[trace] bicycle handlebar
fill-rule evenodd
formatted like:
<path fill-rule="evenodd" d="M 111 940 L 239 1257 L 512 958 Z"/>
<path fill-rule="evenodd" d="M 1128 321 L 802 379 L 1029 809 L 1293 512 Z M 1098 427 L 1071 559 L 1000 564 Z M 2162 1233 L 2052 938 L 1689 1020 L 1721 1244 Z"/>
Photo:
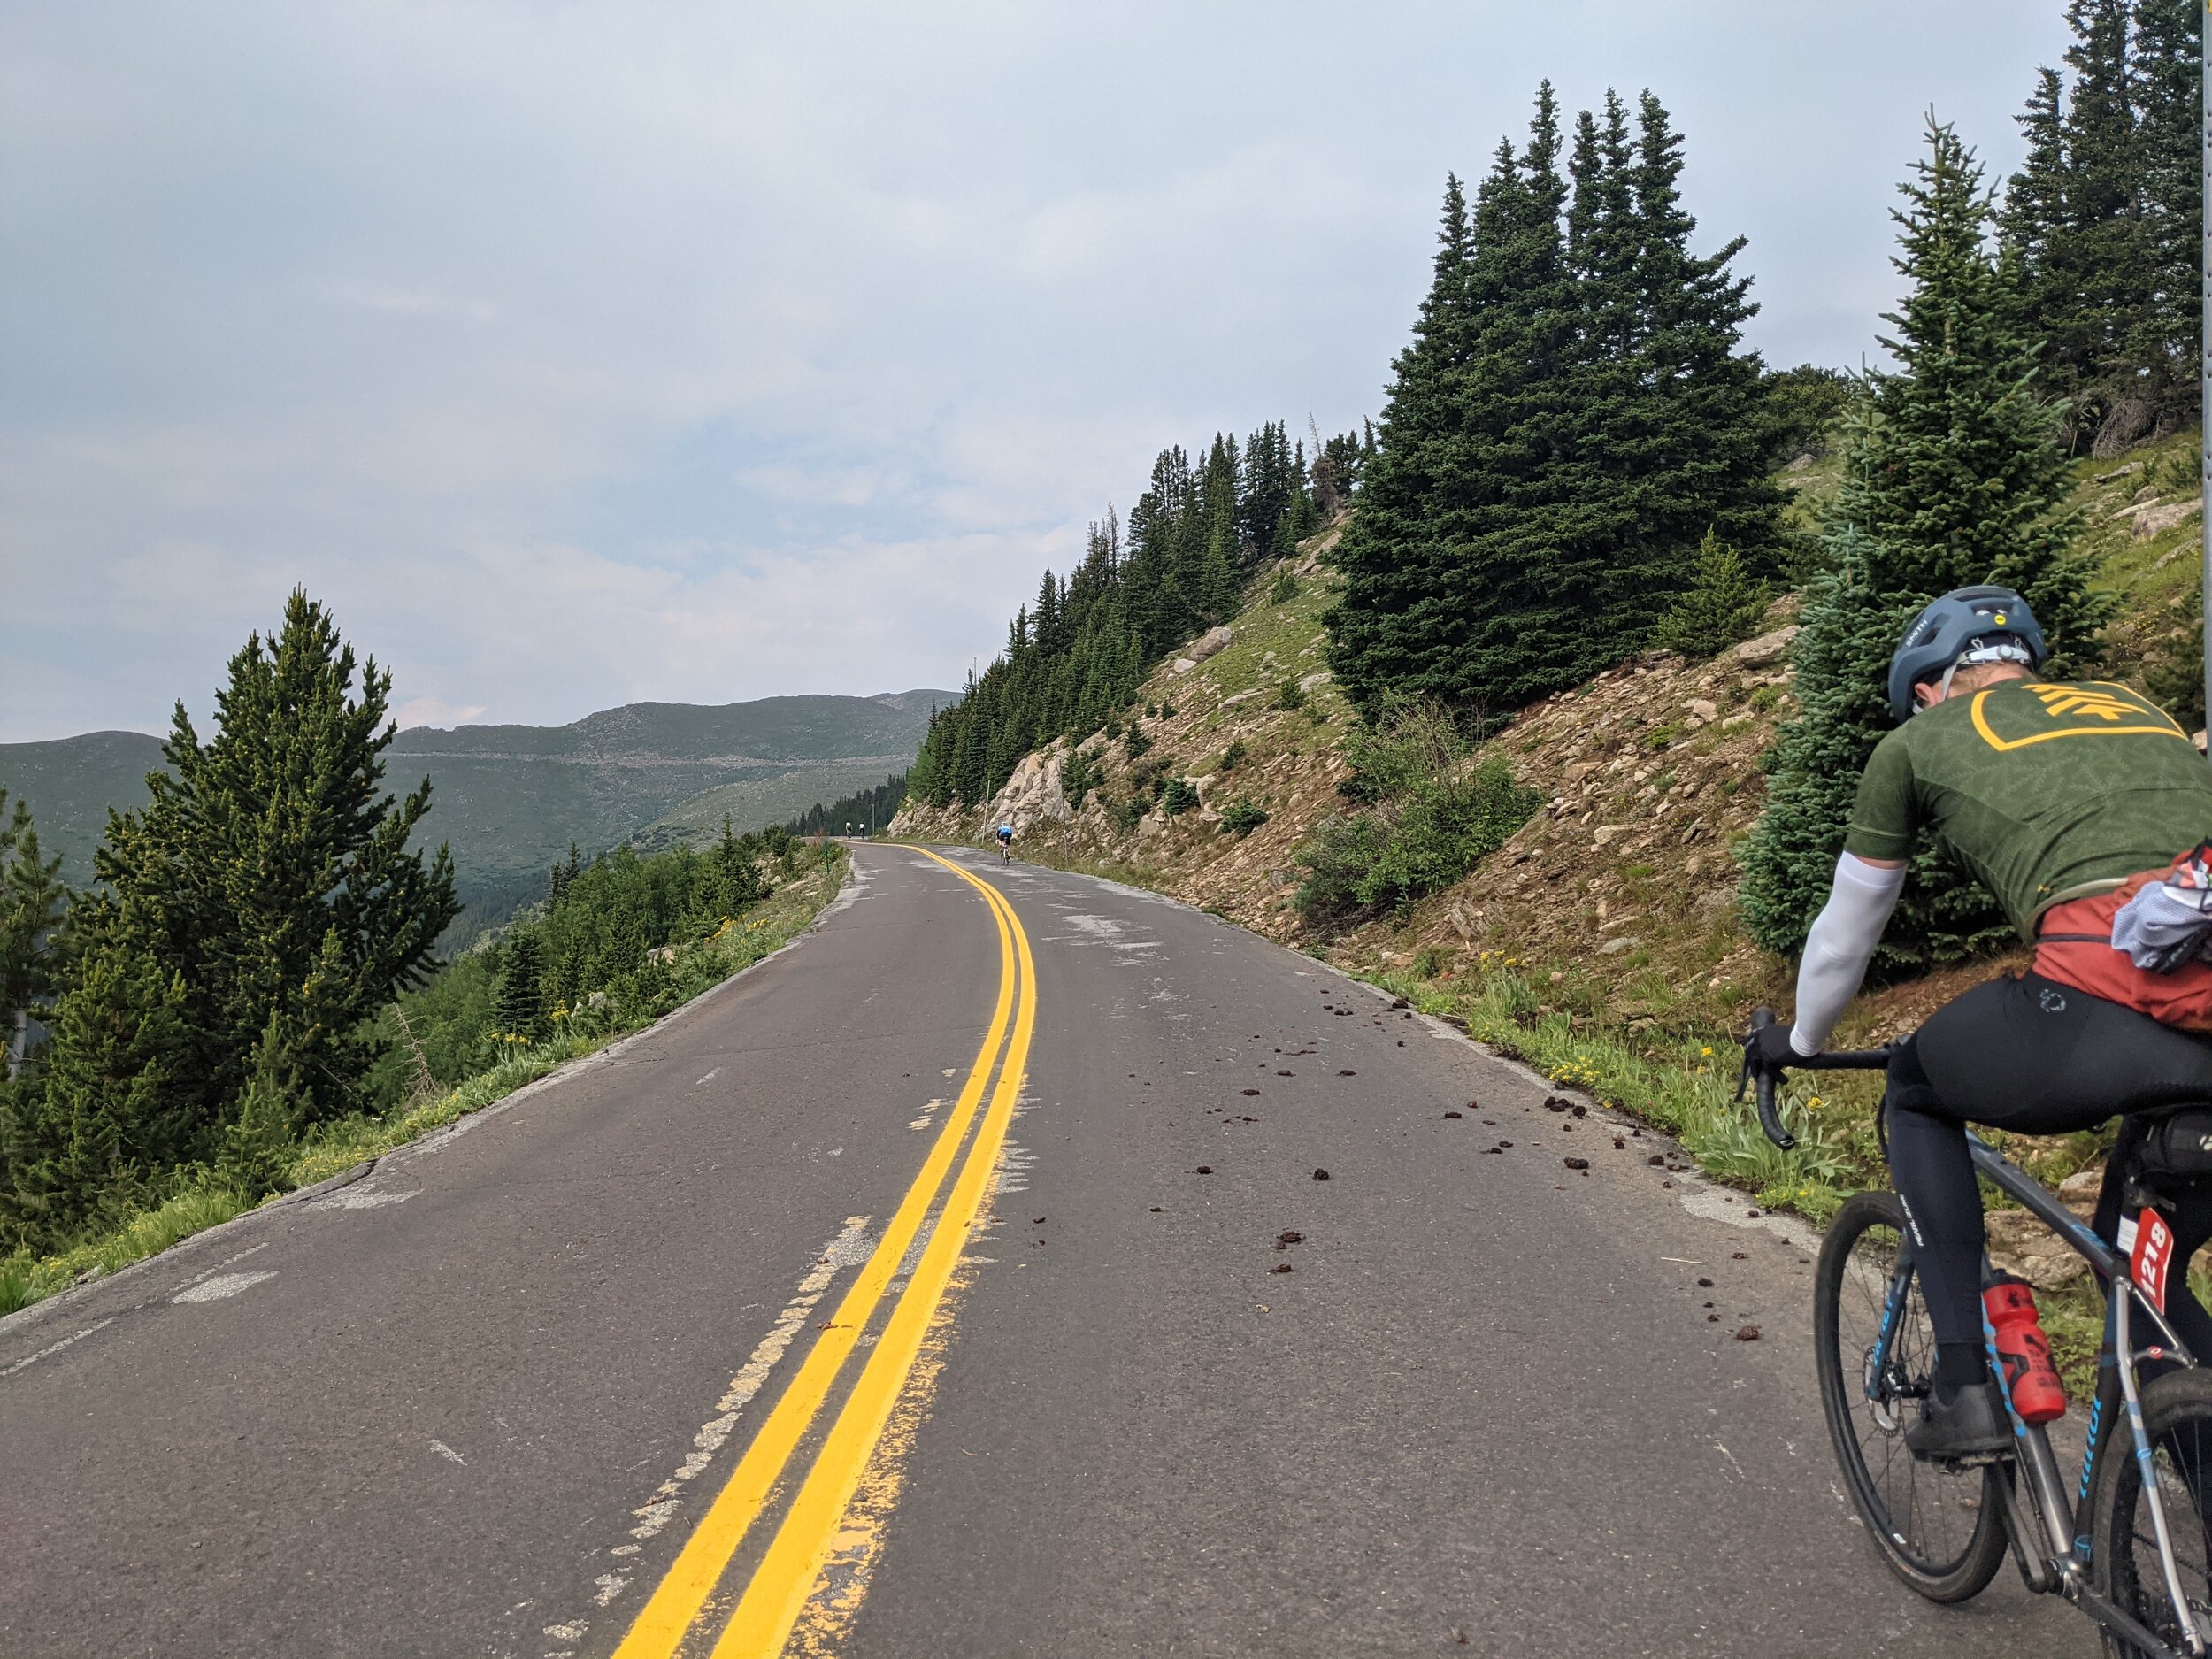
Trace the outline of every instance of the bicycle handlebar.
<path fill-rule="evenodd" d="M 1747 1083 L 1755 1085 L 1756 1109 L 1762 1130 L 1778 1148 L 1788 1151 L 1797 1145 L 1795 1137 L 1782 1125 L 1776 1105 L 1777 1081 L 1785 1068 L 1760 1064 L 1748 1040 L 1734 1098 L 1741 1102 Z M 1875 1070 L 1886 1068 L 1892 1051 L 1886 1047 L 1878 1049 L 1826 1052 L 1793 1060 L 1788 1069 Z M 1753 1038 L 1776 1023 L 1772 1010 L 1762 1007 L 1754 1010 L 1750 1025 Z"/>

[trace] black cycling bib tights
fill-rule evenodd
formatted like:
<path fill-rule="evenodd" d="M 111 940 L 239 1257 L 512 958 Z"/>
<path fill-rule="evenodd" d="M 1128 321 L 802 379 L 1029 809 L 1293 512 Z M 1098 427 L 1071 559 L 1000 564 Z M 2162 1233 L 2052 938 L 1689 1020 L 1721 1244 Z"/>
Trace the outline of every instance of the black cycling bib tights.
<path fill-rule="evenodd" d="M 1888 1144 L 1892 1174 L 1918 1236 L 1920 1271 L 1938 1343 L 1981 1344 L 1980 1261 L 1985 1238 L 1981 1199 L 1964 1135 L 1968 1122 L 2037 1136 L 2087 1130 L 2126 1111 L 2212 1099 L 2212 1043 L 2132 1010 L 2031 973 L 1978 986 L 1936 1012 L 1893 1058 L 1888 1075 Z M 2200 1354 L 2212 1355 L 2212 1324 L 2177 1275 L 2168 1310 L 2180 1335 Z M 2184 1262 L 2212 1235 L 2212 1201 L 2173 1217 L 2177 1253 Z"/>

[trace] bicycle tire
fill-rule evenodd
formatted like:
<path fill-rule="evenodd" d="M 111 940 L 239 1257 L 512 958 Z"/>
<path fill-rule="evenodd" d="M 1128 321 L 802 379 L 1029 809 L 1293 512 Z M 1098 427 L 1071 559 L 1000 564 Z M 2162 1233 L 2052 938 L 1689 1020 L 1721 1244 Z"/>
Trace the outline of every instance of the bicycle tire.
<path fill-rule="evenodd" d="M 1816 1356 L 1824 1414 L 1833 1449 L 1863 1525 L 1891 1571 L 1916 1594 L 1939 1604 L 1966 1601 L 1987 1587 L 2008 1549 L 1997 1466 L 1951 1471 L 1915 1459 L 1903 1444 L 1903 1430 L 1916 1415 L 1932 1363 L 1932 1337 L 1916 1279 L 1909 1282 L 1889 1375 L 1878 1399 L 1869 1399 L 1864 1378 L 1905 1218 L 1901 1202 L 1888 1192 L 1868 1192 L 1849 1199 L 1827 1231 L 1816 1269 L 1815 1294 Z M 1869 1458 L 1870 1443 L 1876 1447 L 1879 1464 Z M 1970 1510 L 1975 1518 L 1965 1525 L 1958 1518 Z"/>
<path fill-rule="evenodd" d="M 2156 1455 L 2168 1460 L 2161 1466 L 2161 1492 L 2169 1492 L 2166 1516 L 2186 1595 L 2198 1608 L 2200 1625 L 2212 1599 L 2212 1547 L 2200 1517 L 2212 1507 L 2212 1372 L 2193 1369 L 2168 1373 L 2143 1386 L 2142 1401 L 2146 1429 Z M 2100 1461 L 2091 1511 L 2093 1581 L 2099 1590 L 2147 1627 L 2182 1647 L 2147 1509 L 2138 1513 L 2142 1494 L 2140 1472 L 2124 1417 L 2111 1425 L 2108 1452 Z M 2116 1659 L 2138 1659 L 2147 1652 L 2108 1631 L 2104 1632 L 2105 1652 Z"/>

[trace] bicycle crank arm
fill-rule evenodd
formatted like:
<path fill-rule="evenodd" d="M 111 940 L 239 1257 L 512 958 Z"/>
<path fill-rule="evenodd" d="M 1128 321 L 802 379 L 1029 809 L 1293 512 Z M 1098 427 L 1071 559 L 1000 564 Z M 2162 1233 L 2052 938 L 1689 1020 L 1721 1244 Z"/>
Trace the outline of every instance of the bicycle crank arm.
<path fill-rule="evenodd" d="M 2086 1583 L 2076 1579 L 2070 1599 L 2097 1622 L 2154 1659 L 2195 1659 L 2189 1650 L 2174 1647 Z"/>
<path fill-rule="evenodd" d="M 2062 1586 L 2059 1565 L 2047 1555 L 2040 1524 L 2031 1516 L 2019 1491 L 2016 1471 L 2001 1471 L 1998 1482 L 2002 1499 L 2003 1514 L 2015 1560 L 2025 1587 L 2033 1594 L 2051 1594 Z"/>

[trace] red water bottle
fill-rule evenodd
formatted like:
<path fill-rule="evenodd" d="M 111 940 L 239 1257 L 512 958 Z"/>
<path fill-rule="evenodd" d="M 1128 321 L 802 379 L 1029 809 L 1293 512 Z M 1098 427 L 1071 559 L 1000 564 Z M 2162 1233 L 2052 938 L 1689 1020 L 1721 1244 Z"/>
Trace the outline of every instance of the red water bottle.
<path fill-rule="evenodd" d="M 1994 1333 L 1994 1343 L 2014 1409 L 2024 1423 L 2035 1426 L 2051 1422 L 2064 1415 L 2067 1404 L 2063 1387 L 2052 1360 L 2047 1339 L 2041 1328 L 2031 1286 L 2016 1277 L 2003 1274 L 1984 1292 L 1985 1315 Z"/>

